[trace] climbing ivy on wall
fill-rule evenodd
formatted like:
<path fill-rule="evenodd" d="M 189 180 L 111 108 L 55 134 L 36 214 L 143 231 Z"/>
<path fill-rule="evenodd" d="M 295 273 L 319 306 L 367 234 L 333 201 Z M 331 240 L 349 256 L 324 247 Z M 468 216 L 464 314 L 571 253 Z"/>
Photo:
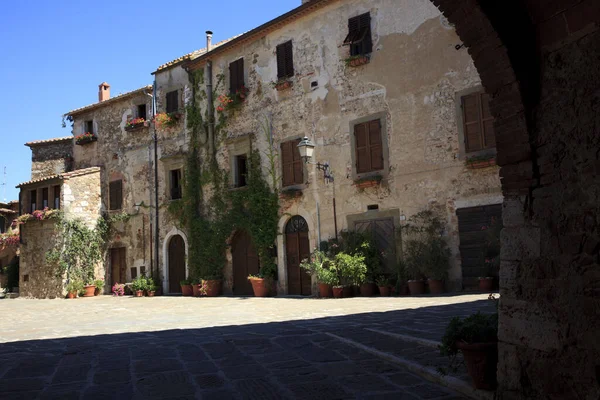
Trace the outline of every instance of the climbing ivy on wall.
<path fill-rule="evenodd" d="M 220 168 L 216 159 L 216 152 L 223 140 L 229 112 L 218 112 L 211 144 L 209 134 L 209 110 L 204 82 L 203 69 L 188 74 L 192 92 L 191 100 L 186 107 L 187 124 L 190 134 L 190 140 L 184 174 L 184 193 L 177 205 L 169 206 L 168 210 L 176 217 L 187 232 L 189 245 L 188 262 L 193 279 L 221 279 L 226 260 L 227 240 L 235 230 L 245 229 L 251 236 L 261 261 L 261 274 L 267 277 L 275 276 L 276 266 L 271 255 L 271 250 L 277 237 L 277 228 L 279 208 L 275 178 L 270 186 L 263 176 L 260 153 L 256 150 L 252 150 L 248 162 L 247 186 L 239 190 L 230 190 L 228 186 L 229 174 Z M 219 74 L 212 94 L 213 102 L 216 102 L 224 80 L 224 75 Z M 267 155 L 271 167 L 268 172 L 274 171 L 273 146 Z"/>

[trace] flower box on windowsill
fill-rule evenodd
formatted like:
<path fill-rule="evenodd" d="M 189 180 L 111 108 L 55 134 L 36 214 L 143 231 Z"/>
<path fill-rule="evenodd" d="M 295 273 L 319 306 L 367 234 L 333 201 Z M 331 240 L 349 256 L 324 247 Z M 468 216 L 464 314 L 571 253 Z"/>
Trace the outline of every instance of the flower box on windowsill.
<path fill-rule="evenodd" d="M 301 189 L 289 189 L 285 190 L 282 190 L 279 195 L 280 199 L 285 200 L 291 200 L 296 199 L 302 197 L 303 193 Z"/>
<path fill-rule="evenodd" d="M 273 84 L 274 88 L 278 91 L 281 91 L 286 90 L 292 87 L 293 86 L 293 82 L 289 80 L 282 80 L 284 81 L 279 81 Z"/>
<path fill-rule="evenodd" d="M 128 123 L 125 127 L 125 131 L 134 131 L 142 128 L 147 126 L 146 121 L 142 121 L 140 122 L 132 123 Z"/>
<path fill-rule="evenodd" d="M 369 63 L 370 61 L 370 57 L 366 55 L 361 55 L 357 56 L 354 56 L 349 58 L 344 61 L 346 61 L 346 65 L 350 67 L 358 67 Z"/>
<path fill-rule="evenodd" d="M 362 189 L 379 186 L 382 180 L 382 176 L 380 175 L 376 175 L 374 176 L 370 176 L 359 179 L 354 182 L 354 184 L 357 188 Z"/>
<path fill-rule="evenodd" d="M 495 166 L 496 164 L 496 160 L 495 156 L 490 158 L 484 159 L 468 159 L 466 162 L 466 167 L 469 169 L 480 169 Z"/>
<path fill-rule="evenodd" d="M 97 140 L 97 136 L 95 134 L 85 133 L 86 134 L 79 135 L 75 137 L 75 144 L 78 145 L 83 145 L 89 143 L 94 142 Z"/>

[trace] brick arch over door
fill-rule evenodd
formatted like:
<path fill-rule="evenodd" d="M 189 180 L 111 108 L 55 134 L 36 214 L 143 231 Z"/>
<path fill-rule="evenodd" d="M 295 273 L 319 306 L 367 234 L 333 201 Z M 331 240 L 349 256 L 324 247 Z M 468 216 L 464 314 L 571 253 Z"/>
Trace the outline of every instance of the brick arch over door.
<path fill-rule="evenodd" d="M 452 24 L 474 62 L 486 91 L 492 97 L 491 110 L 495 118 L 496 146 L 504 199 L 500 278 L 498 392 L 498 399 L 551 398 L 600 398 L 600 347 L 596 344 L 600 330 L 600 253 L 600 96 L 600 6 L 596 0 L 554 0 L 550 2 L 534 0 L 484 1 L 472 0 L 430 0 Z"/>

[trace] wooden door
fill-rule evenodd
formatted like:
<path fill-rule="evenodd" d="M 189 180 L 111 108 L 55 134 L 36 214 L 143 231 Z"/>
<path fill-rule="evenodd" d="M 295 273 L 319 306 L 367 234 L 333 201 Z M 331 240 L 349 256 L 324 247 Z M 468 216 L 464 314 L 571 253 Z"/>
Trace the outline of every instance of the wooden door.
<path fill-rule="evenodd" d="M 175 235 L 170 239 L 168 247 L 168 260 L 169 282 L 169 293 L 181 293 L 180 281 L 186 278 L 185 261 L 185 243 L 183 239 L 180 235 Z"/>
<path fill-rule="evenodd" d="M 254 246 L 248 233 L 244 231 L 239 231 L 234 237 L 232 241 L 232 253 L 233 275 L 233 294 L 243 296 L 249 296 L 253 295 L 253 290 L 250 281 L 247 279 L 250 274 L 254 275 L 259 273 L 259 259 Z"/>
<path fill-rule="evenodd" d="M 487 237 L 487 232 L 481 228 L 490 225 L 492 218 L 502 219 L 502 204 L 492 205 L 457 209 L 458 223 L 460 243 L 459 247 L 461 258 L 461 265 L 463 281 L 463 286 L 467 288 L 478 286 L 478 277 L 489 275 L 484 262 L 485 256 L 485 245 Z"/>
<path fill-rule="evenodd" d="M 310 258 L 310 248 L 308 234 L 308 227 L 306 221 L 301 216 L 295 216 L 290 219 L 286 225 L 286 257 L 288 281 L 288 294 L 297 295 L 310 296 L 312 291 L 311 282 L 311 277 L 304 269 L 300 268 L 300 263 L 305 259 Z"/>
<path fill-rule="evenodd" d="M 355 231 L 363 233 L 370 233 L 372 236 L 379 252 L 381 259 L 381 265 L 384 271 L 390 273 L 395 272 L 396 254 L 395 231 L 393 218 L 382 218 L 384 219 L 379 219 L 359 221 L 355 223 Z"/>
<path fill-rule="evenodd" d="M 126 248 L 122 247 L 123 248 L 111 248 L 110 251 L 111 277 L 111 285 L 118 283 L 126 283 Z"/>

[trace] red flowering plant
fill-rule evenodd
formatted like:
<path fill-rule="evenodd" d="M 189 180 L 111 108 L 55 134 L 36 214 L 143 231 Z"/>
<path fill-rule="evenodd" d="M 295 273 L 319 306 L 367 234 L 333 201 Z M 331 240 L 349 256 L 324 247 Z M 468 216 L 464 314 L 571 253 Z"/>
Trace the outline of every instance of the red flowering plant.
<path fill-rule="evenodd" d="M 170 113 L 160 113 L 156 114 L 153 120 L 156 128 L 160 130 L 161 129 L 170 128 L 176 125 L 182 115 L 176 112 L 172 112 Z"/>
<path fill-rule="evenodd" d="M 248 96 L 249 90 L 246 86 L 243 85 L 237 89 L 229 95 L 225 95 L 225 94 L 218 96 L 217 101 L 218 99 L 219 104 L 216 108 L 217 112 L 222 112 L 231 110 L 236 109 L 245 101 Z"/>
<path fill-rule="evenodd" d="M 83 144 L 95 141 L 97 140 L 97 136 L 95 134 L 90 132 L 87 132 L 82 134 L 75 136 L 75 143 L 79 145 L 79 144 Z"/>
<path fill-rule="evenodd" d="M 36 210 L 32 212 L 34 213 L 28 214 L 29 213 L 23 214 L 16 219 L 15 219 L 17 226 L 31 220 L 39 220 L 37 221 L 45 220 L 56 217 L 59 210 L 51 209 L 47 207 L 42 210 Z"/>
<path fill-rule="evenodd" d="M 128 121 L 125 126 L 126 129 L 129 129 L 137 127 L 145 122 L 145 119 L 141 117 L 139 117 Z"/>
<path fill-rule="evenodd" d="M 19 232 L 17 231 L 13 231 L 1 234 L 0 235 L 0 249 L 4 249 L 6 247 L 15 247 L 19 245 L 20 239 Z"/>

